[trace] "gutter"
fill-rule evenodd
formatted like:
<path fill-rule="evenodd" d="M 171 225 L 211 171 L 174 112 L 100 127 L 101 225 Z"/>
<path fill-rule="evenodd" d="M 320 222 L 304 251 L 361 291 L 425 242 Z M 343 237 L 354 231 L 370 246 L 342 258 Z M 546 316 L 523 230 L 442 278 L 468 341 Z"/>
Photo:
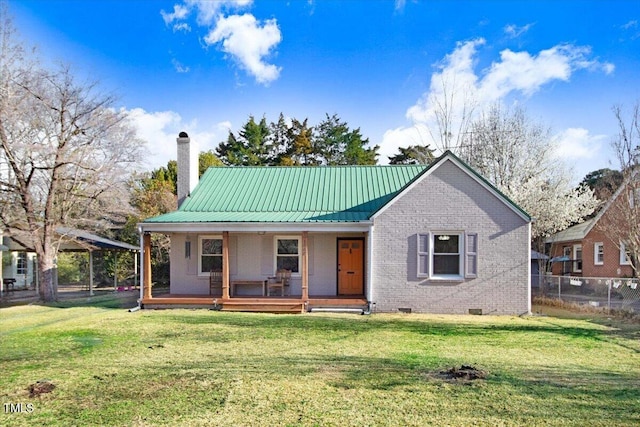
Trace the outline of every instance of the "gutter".
<path fill-rule="evenodd" d="M 371 220 L 365 221 L 335 222 L 263 222 L 259 223 L 253 222 L 171 222 L 152 222 L 138 223 L 139 231 L 150 232 L 192 232 L 190 233 L 227 231 L 234 232 L 258 232 L 262 231 L 278 233 L 283 232 L 297 232 L 301 231 L 322 232 L 349 232 L 347 231 L 359 232 L 368 231 L 373 224 Z"/>

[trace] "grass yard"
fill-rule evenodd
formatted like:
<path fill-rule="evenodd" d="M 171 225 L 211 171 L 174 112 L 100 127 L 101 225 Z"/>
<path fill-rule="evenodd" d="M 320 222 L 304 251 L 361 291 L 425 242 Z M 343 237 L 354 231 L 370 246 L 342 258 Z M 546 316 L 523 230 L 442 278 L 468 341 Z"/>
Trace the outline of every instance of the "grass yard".
<path fill-rule="evenodd" d="M 58 307 L 32 305 L 0 308 L 0 425 L 157 425 L 274 426 L 278 425 L 393 426 L 533 426 L 640 426 L 640 324 L 621 324 L 586 314 L 570 319 L 557 316 L 514 317 L 377 314 L 370 316 L 325 314 L 289 315 L 226 313 L 203 310 L 126 311 L 121 300 L 108 296 L 88 302 L 74 302 Z M 447 369 L 469 364 L 483 377 L 475 380 L 449 378 Z"/>

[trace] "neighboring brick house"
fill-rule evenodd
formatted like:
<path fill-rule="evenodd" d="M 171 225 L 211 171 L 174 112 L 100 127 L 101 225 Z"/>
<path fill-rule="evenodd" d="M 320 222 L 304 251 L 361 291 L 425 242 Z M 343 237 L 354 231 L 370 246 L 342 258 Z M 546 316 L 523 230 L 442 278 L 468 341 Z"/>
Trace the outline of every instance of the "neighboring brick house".
<path fill-rule="evenodd" d="M 362 304 L 384 312 L 404 311 L 442 313 L 522 314 L 530 312 L 530 217 L 452 153 L 446 152 L 430 165 L 283 167 L 211 167 L 195 186 L 179 181 L 189 174 L 189 137 L 182 133 L 178 141 L 178 161 L 179 187 L 190 193 L 177 195 L 183 202 L 176 211 L 140 223 L 141 239 L 146 266 L 150 265 L 150 233 L 168 234 L 171 238 L 170 295 L 151 295 L 151 276 L 144 271 L 142 303 L 144 307 L 212 303 L 224 310 L 293 311 Z M 292 271 L 288 292 L 271 297 L 267 287 L 275 272 L 283 268 Z M 222 277 L 221 290 L 212 291 L 210 270 Z"/>
<path fill-rule="evenodd" d="M 621 203 L 628 203 L 620 196 L 625 187 L 624 183 L 599 212 L 595 217 L 569 228 L 550 237 L 546 242 L 551 246 L 549 253 L 553 262 L 551 270 L 553 275 L 566 275 L 598 278 L 635 277 L 629 252 L 623 242 L 611 239 L 612 234 L 608 229 L 609 225 L 615 222 Z"/>

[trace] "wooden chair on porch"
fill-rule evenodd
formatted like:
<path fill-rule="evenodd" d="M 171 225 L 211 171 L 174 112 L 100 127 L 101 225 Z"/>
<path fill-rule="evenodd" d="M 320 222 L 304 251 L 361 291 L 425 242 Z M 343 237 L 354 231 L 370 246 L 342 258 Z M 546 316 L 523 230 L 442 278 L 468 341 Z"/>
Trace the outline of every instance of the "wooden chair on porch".
<path fill-rule="evenodd" d="M 268 279 L 267 284 L 267 296 L 270 296 L 272 290 L 280 290 L 280 296 L 290 295 L 290 289 L 291 270 L 282 269 L 277 271 L 275 276 Z"/>
<path fill-rule="evenodd" d="M 218 296 L 222 296 L 222 271 L 211 271 L 209 280 L 210 290 L 210 295 Z"/>

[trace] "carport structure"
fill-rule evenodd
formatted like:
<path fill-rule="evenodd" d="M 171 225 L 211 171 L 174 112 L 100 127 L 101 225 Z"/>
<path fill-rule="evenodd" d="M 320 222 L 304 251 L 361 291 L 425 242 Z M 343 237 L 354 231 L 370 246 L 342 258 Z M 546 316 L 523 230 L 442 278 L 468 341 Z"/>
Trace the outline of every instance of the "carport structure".
<path fill-rule="evenodd" d="M 94 252 L 113 251 L 116 255 L 116 264 L 117 262 L 117 253 L 122 252 L 132 252 L 134 255 L 134 273 L 136 277 L 135 284 L 137 281 L 138 269 L 138 259 L 139 247 L 123 242 L 102 237 L 84 230 L 75 229 L 63 227 L 58 227 L 56 231 L 59 241 L 59 252 L 87 252 L 89 256 L 89 294 L 94 295 Z M 34 252 L 32 248 L 26 247 L 13 240 L 9 237 L 5 237 L 4 241 L 7 251 Z M 36 285 L 36 290 L 39 291 L 39 281 L 36 275 L 33 280 Z M 118 288 L 117 274 L 114 274 L 114 289 Z M 0 296 L 5 290 L 0 280 Z M 33 268 L 36 273 L 38 268 Z"/>

